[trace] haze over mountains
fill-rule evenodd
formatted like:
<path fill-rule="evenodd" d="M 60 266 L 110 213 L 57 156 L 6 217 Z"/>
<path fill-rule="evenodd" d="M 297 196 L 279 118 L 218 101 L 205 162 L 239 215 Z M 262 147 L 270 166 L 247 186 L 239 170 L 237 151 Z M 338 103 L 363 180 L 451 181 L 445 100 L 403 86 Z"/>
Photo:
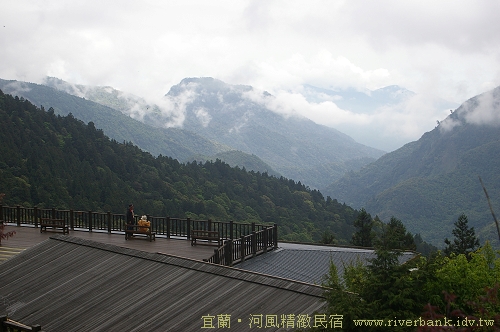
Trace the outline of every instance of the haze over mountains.
<path fill-rule="evenodd" d="M 160 105 L 149 104 L 142 98 L 120 92 L 109 87 L 92 87 L 76 86 L 54 78 L 46 80 L 46 84 L 58 90 L 35 92 L 48 87 L 26 83 L 5 81 L 1 87 L 8 93 L 16 93 L 39 105 L 50 105 L 63 115 L 72 112 L 74 116 L 85 121 L 92 121 L 109 136 L 120 141 L 125 130 L 130 137 L 140 128 L 139 136 L 129 140 L 140 147 L 155 154 L 164 154 L 183 161 L 195 158 L 202 159 L 219 157 L 219 153 L 236 150 L 256 156 L 269 166 L 266 170 L 271 174 L 279 174 L 316 188 L 321 188 L 341 177 L 346 171 L 357 169 L 381 156 L 384 152 L 358 143 L 348 136 L 332 128 L 316 124 L 310 120 L 298 114 L 281 113 L 277 110 L 274 97 L 268 93 L 256 91 L 252 87 L 231 85 L 212 78 L 197 78 L 185 79 L 179 84 L 172 87 L 164 99 L 159 101 Z M 93 100 L 101 106 L 86 106 L 98 109 L 90 118 L 87 114 L 77 114 L 71 107 L 72 103 L 86 103 L 90 101 L 81 99 L 77 102 L 63 103 L 62 90 L 69 95 Z M 129 117 L 125 127 L 121 117 L 117 116 L 117 109 L 149 126 L 144 127 L 130 123 Z M 162 143 L 154 144 L 158 137 L 162 139 Z M 162 151 L 161 146 L 166 146 L 175 144 Z M 44 98 L 48 93 L 55 97 Z M 123 128 L 116 133 L 117 126 Z M 245 167 L 244 162 L 236 164 Z M 104 115 L 106 120 L 99 122 Z"/>
<path fill-rule="evenodd" d="M 161 155 L 171 156 L 182 161 L 198 153 L 214 154 L 232 149 L 207 140 L 196 134 L 176 128 L 165 129 L 152 127 L 134 119 L 115 109 L 67 93 L 44 85 L 15 81 L 0 80 L 0 89 L 6 93 L 25 98 L 36 105 L 54 109 L 56 114 L 65 115 L 72 113 L 74 117 L 87 123 L 92 122 L 108 136 L 120 142 L 131 142 L 154 155 Z"/>
<path fill-rule="evenodd" d="M 373 90 L 360 91 L 353 88 L 334 89 L 320 88 L 310 85 L 304 85 L 288 91 L 276 91 L 272 99 L 263 100 L 258 96 L 266 92 L 250 88 L 254 92 L 241 95 L 243 100 L 258 98 L 254 101 L 271 111 L 284 115 L 301 114 L 317 123 L 337 129 L 353 138 L 359 143 L 385 151 L 392 151 L 411 141 L 418 139 L 422 133 L 432 129 L 436 121 L 446 117 L 450 109 L 455 109 L 459 104 L 444 100 L 429 93 L 417 94 L 404 88 L 395 85 Z M 190 93 L 181 94 L 184 99 L 156 96 L 148 96 L 147 102 L 144 98 L 108 87 L 102 87 L 75 85 L 53 78 L 47 78 L 45 84 L 77 96 L 83 97 L 121 111 L 145 123 L 155 126 L 181 127 L 185 119 L 186 107 L 197 98 L 197 92 L 189 88 Z M 207 78 L 202 78 L 204 84 L 208 83 Z"/>
<path fill-rule="evenodd" d="M 494 208 L 499 209 L 500 185 L 499 159 L 500 153 L 500 87 L 470 99 L 464 103 L 434 129 L 426 133 L 417 141 L 409 143 L 394 152 L 389 153 L 357 172 L 350 172 L 322 192 L 356 208 L 365 207 L 371 214 L 376 214 L 384 220 L 394 215 L 403 220 L 411 232 L 420 232 L 425 239 L 441 246 L 445 237 L 449 237 L 453 224 L 462 212 L 468 216 L 470 225 L 475 227 L 482 240 L 489 239 L 497 243 L 498 235 L 484 193 L 477 177 L 482 178 L 489 192 Z"/>
<path fill-rule="evenodd" d="M 339 108 L 335 111 L 325 112 L 324 120 L 318 117 L 310 117 L 315 121 L 341 130 L 360 143 L 387 151 L 394 151 L 407 143 L 418 139 L 423 132 L 432 129 L 437 120 L 441 120 L 447 116 L 449 110 L 457 108 L 459 104 L 442 99 L 430 93 L 417 94 L 402 87 L 394 85 L 372 90 L 360 91 L 354 88 L 334 89 L 328 89 L 320 88 L 305 84 L 299 92 L 307 101 L 318 107 L 324 106 L 324 109 Z"/>

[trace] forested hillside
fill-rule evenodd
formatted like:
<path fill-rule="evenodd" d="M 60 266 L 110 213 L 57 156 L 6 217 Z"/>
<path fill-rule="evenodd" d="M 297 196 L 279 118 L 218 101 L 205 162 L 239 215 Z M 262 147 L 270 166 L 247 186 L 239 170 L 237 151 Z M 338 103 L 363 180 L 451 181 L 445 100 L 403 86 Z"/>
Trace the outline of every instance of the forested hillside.
<path fill-rule="evenodd" d="M 139 214 L 163 215 L 221 220 L 272 222 L 279 224 L 280 239 L 307 241 L 318 241 L 324 231 L 334 232 L 339 243 L 348 243 L 353 232 L 353 221 L 358 216 L 358 211 L 329 198 L 325 199 L 322 194 L 290 179 L 273 177 L 265 173 L 247 172 L 238 168 L 233 168 L 218 160 L 214 162 L 182 164 L 172 158 L 161 156 L 155 157 L 131 144 L 122 144 L 108 138 L 91 121 L 88 125 L 70 115 L 60 117 L 50 107 L 47 111 L 38 108 L 26 100 L 0 92 L 0 191 L 6 194 L 3 204 L 120 212 L 124 212 L 128 203 L 133 202 Z"/>
<path fill-rule="evenodd" d="M 212 142 L 194 133 L 177 128 L 162 128 L 152 127 L 130 117 L 117 110 L 94 102 L 87 99 L 75 96 L 44 85 L 24 82 L 4 80 L 0 79 L 0 88 L 4 93 L 25 98 L 38 106 L 52 107 L 57 115 L 67 116 L 71 112 L 75 118 L 82 120 L 86 123 L 93 122 L 97 128 L 101 129 L 110 137 L 120 142 L 126 141 L 131 142 L 156 156 L 161 154 L 170 156 L 179 160 L 185 160 L 199 154 L 211 155 L 230 150 L 227 146 Z"/>
<path fill-rule="evenodd" d="M 107 87 L 102 87 L 75 85 L 55 78 L 47 78 L 44 84 L 72 95 L 83 96 L 87 99 L 120 111 L 156 129 L 160 127 L 174 127 L 185 134 L 191 133 L 215 144 L 220 151 L 214 153 L 212 149 L 197 149 L 187 140 L 186 145 L 190 151 L 199 151 L 190 157 L 200 155 L 209 160 L 230 149 L 245 152 L 238 159 L 244 162 L 237 165 L 253 164 L 251 154 L 256 156 L 278 173 L 319 189 L 339 178 L 347 171 L 356 170 L 382 155 L 382 151 L 357 143 L 350 137 L 332 128 L 319 125 L 304 117 L 284 115 L 274 96 L 266 92 L 259 91 L 250 86 L 232 85 L 210 77 L 187 78 L 171 88 L 162 100 L 163 107 L 153 104 L 149 104 L 142 98 Z M 101 128 L 112 137 L 111 132 L 96 121 L 74 114 L 77 118 L 87 121 L 94 121 L 97 127 Z M 32 101 L 40 97 L 22 91 L 20 95 Z M 171 154 L 170 150 L 166 155 L 185 161 L 187 157 Z M 154 153 L 148 146 L 137 140 L 138 146 Z M 225 162 L 232 164 L 234 159 L 230 156 Z M 31 89 L 38 90 L 40 87 L 29 85 Z M 179 142 L 183 141 L 181 136 Z"/>

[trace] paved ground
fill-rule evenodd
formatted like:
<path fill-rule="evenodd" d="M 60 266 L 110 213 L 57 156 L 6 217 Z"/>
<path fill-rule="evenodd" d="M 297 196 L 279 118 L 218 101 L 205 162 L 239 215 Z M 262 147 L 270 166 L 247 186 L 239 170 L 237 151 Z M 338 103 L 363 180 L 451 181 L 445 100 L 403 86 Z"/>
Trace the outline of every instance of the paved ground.
<path fill-rule="evenodd" d="M 155 241 L 149 242 L 145 237 L 137 236 L 130 240 L 125 240 L 124 233 L 91 232 L 80 230 L 70 231 L 69 236 L 72 236 L 105 243 L 112 244 L 117 246 L 135 249 L 150 252 L 158 252 L 200 260 L 206 259 L 213 255 L 216 245 L 201 245 L 191 246 L 190 242 L 185 238 L 173 238 L 169 239 L 157 236 Z M 24 226 L 7 225 L 4 231 L 14 231 L 17 233 L 12 237 L 1 241 L 0 250 L 0 263 L 3 261 L 25 249 L 33 246 L 47 239 L 51 236 L 62 233 L 47 232 L 41 233 L 39 228 Z"/>

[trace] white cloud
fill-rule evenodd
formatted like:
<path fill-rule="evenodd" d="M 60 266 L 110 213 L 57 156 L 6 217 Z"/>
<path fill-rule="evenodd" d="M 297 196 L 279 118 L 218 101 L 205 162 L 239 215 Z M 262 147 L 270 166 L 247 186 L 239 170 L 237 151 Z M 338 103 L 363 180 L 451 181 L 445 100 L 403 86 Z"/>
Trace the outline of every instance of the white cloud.
<path fill-rule="evenodd" d="M 186 108 L 193 100 L 195 95 L 194 90 L 190 89 L 184 89 L 181 93 L 174 97 L 166 96 L 160 99 L 150 100 L 160 107 L 160 110 L 167 116 L 172 118 L 172 120 L 163 124 L 164 127 L 181 127 L 185 119 L 186 113 Z"/>
<path fill-rule="evenodd" d="M 461 122 L 454 118 L 448 117 L 441 121 L 439 123 L 439 128 L 440 132 L 448 132 L 452 130 L 456 127 L 461 125 Z"/>
<path fill-rule="evenodd" d="M 496 126 L 500 125 L 500 94 L 498 90 L 492 90 L 478 96 L 476 99 L 470 101 L 465 104 L 462 110 L 464 114 L 466 121 L 469 123 L 481 125 L 487 125 Z"/>
<path fill-rule="evenodd" d="M 265 96 L 261 90 L 255 89 L 244 94 L 245 97 L 277 113 L 287 116 L 304 116 L 318 123 L 335 128 L 349 135 L 361 143 L 387 151 L 391 151 L 402 146 L 407 142 L 419 139 L 424 132 L 431 130 L 435 127 L 436 121 L 445 118 L 449 111 L 441 106 L 439 99 L 431 95 L 416 95 L 410 96 L 401 103 L 394 105 L 385 105 L 376 109 L 369 113 L 361 113 L 339 108 L 334 101 L 310 102 L 300 93 L 285 91 L 278 91 L 274 96 Z"/>
<path fill-rule="evenodd" d="M 161 98 L 171 87 L 187 77 L 215 77 L 228 83 L 251 85 L 274 94 L 283 112 L 296 111 L 322 123 L 341 124 L 348 130 L 350 125 L 375 126 L 380 135 L 399 133 L 406 138 L 434 123 L 440 110 L 418 111 L 416 101 L 400 108 L 378 110 L 369 116 L 356 114 L 336 107 L 334 97 L 321 103 L 307 105 L 296 94 L 298 85 L 309 84 L 324 88 L 354 87 L 361 91 L 396 84 L 422 95 L 433 94 L 458 103 L 500 84 L 500 45 L 498 41 L 500 3 L 488 0 L 467 1 L 393 0 L 368 1 L 314 0 L 305 2 L 245 0 L 241 1 L 217 0 L 210 1 L 190 0 L 179 2 L 153 0 L 141 1 L 90 1 L 82 2 L 25 0 L 9 3 L 0 12 L 0 78 L 40 82 L 47 74 L 75 84 L 111 86 L 162 104 L 164 112 L 175 115 L 176 120 L 167 125 L 182 124 L 184 103 Z"/>
<path fill-rule="evenodd" d="M 5 90 L 4 93 L 8 93 L 12 95 L 16 95 L 21 94 L 24 92 L 27 92 L 31 90 L 28 86 L 21 82 L 16 82 L 18 81 L 9 83 L 5 86 Z"/>
<path fill-rule="evenodd" d="M 197 108 L 194 112 L 196 116 L 199 120 L 201 123 L 203 127 L 207 127 L 211 120 L 211 117 L 209 113 L 203 108 Z"/>

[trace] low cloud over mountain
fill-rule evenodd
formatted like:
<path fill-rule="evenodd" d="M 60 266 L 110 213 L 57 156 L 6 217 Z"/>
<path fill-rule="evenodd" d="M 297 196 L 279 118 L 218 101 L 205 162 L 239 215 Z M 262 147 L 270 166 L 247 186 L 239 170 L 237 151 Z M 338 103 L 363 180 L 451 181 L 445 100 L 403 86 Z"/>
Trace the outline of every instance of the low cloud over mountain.
<path fill-rule="evenodd" d="M 470 99 L 465 102 L 434 129 L 426 133 L 419 139 L 383 156 L 373 163 L 356 172 L 351 172 L 325 189 L 323 193 L 331 196 L 356 208 L 364 207 L 371 213 L 380 217 L 384 220 L 394 216 L 402 220 L 411 232 L 421 232 L 424 239 L 433 241 L 437 245 L 442 245 L 442 239 L 450 236 L 453 224 L 461 213 L 465 213 L 483 240 L 496 238 L 496 231 L 478 176 L 484 180 L 494 203 L 500 196 L 500 174 L 499 169 L 500 143 L 499 119 L 500 115 L 500 87 Z"/>

